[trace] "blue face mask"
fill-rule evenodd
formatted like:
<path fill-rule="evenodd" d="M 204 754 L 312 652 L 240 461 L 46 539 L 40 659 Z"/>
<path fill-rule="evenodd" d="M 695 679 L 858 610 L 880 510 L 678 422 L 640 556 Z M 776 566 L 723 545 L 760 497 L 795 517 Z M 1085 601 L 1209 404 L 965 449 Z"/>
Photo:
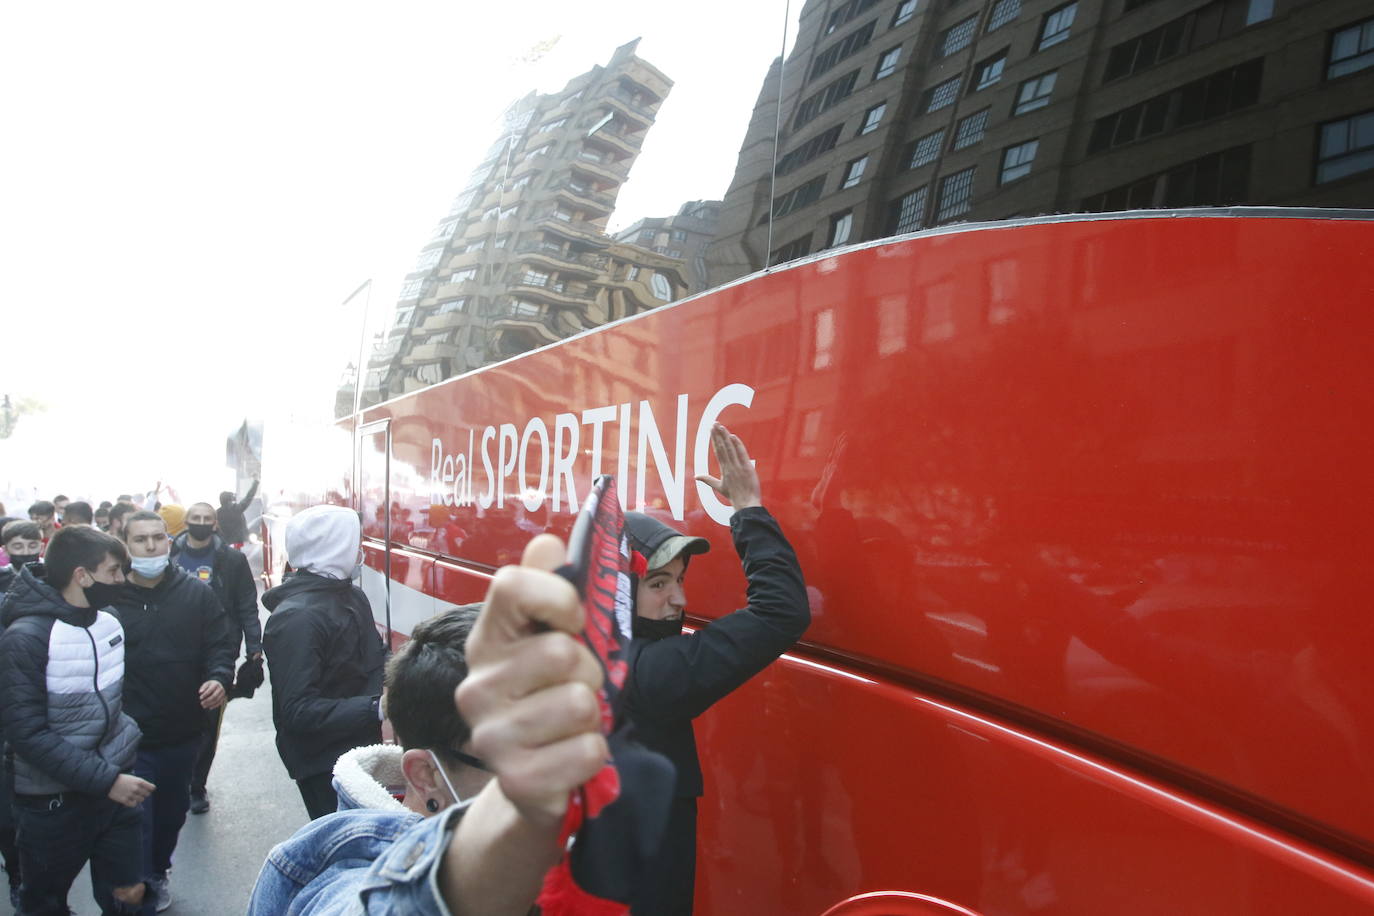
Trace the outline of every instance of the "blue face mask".
<path fill-rule="evenodd" d="M 154 579 L 163 574 L 168 566 L 170 558 L 170 554 L 164 554 L 160 556 L 148 557 L 137 557 L 131 558 L 131 567 L 134 573 L 145 579 Z"/>

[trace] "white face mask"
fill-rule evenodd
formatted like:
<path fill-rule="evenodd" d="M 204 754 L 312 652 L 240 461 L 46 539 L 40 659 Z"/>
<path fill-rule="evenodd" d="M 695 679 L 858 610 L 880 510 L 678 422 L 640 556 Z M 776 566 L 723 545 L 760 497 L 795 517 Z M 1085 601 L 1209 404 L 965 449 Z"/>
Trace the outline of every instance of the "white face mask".
<path fill-rule="evenodd" d="M 130 562 L 133 572 L 146 579 L 154 579 L 161 575 L 167 568 L 170 558 L 170 554 L 164 554 L 159 556 L 149 557 L 133 557 Z"/>

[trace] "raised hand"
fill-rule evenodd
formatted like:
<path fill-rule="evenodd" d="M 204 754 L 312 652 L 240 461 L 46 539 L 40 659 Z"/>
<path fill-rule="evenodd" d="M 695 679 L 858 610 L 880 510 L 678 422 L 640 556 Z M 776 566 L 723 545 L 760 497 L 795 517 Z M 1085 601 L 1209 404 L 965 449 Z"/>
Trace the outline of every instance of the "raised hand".
<path fill-rule="evenodd" d="M 502 793 L 525 819 L 535 824 L 557 825 L 566 811 L 570 792 L 596 774 L 610 754 L 601 732 L 597 691 L 602 685 L 603 673 L 593 654 L 573 636 L 583 628 L 583 612 L 573 585 L 551 572 L 564 562 L 564 545 L 553 535 L 540 535 L 526 546 L 520 566 L 503 567 L 493 579 L 466 648 L 469 672 L 454 695 L 460 712 L 471 727 L 474 753 L 483 759 L 496 775 Z"/>
<path fill-rule="evenodd" d="M 761 485 L 752 461 L 742 441 L 721 424 L 715 423 L 711 433 L 712 446 L 721 470 L 721 477 L 717 478 L 701 474 L 695 479 L 708 485 L 737 510 L 745 508 L 761 506 Z"/>

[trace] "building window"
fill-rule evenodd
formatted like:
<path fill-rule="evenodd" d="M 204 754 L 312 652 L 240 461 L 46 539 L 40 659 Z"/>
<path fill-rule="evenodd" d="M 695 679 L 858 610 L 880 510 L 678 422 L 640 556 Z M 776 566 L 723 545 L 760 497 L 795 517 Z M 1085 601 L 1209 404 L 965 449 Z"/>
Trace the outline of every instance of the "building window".
<path fill-rule="evenodd" d="M 775 200 L 773 211 L 774 218 L 779 218 L 797 211 L 819 199 L 823 191 L 825 176 L 822 175 L 786 193 Z"/>
<path fill-rule="evenodd" d="M 567 118 L 561 118 L 556 120 L 545 123 L 538 128 L 537 133 L 542 133 L 551 131 L 563 126 L 566 122 Z"/>
<path fill-rule="evenodd" d="M 927 90 L 927 98 L 924 110 L 927 114 L 952 104 L 957 98 L 961 81 L 960 77 L 955 77 Z"/>
<path fill-rule="evenodd" d="M 513 190 L 518 190 L 523 188 L 530 184 L 532 176 L 526 175 L 512 182 L 510 189 Z"/>
<path fill-rule="evenodd" d="M 853 216 L 852 211 L 846 211 L 839 214 L 831 215 L 828 247 L 837 247 L 847 243 L 852 232 Z"/>
<path fill-rule="evenodd" d="M 828 36 L 869 9 L 876 5 L 877 0 L 849 0 L 832 13 L 827 20 L 823 35 Z"/>
<path fill-rule="evenodd" d="M 941 222 L 961 215 L 971 210 L 971 197 L 975 168 L 971 167 L 946 177 L 940 183 L 939 207 L 936 219 Z"/>
<path fill-rule="evenodd" d="M 468 299 L 464 297 L 446 300 L 440 303 L 437 310 L 437 314 L 446 314 L 450 313 L 461 312 L 465 309 Z"/>
<path fill-rule="evenodd" d="M 898 7 L 892 23 L 892 27 L 898 26 L 910 20 L 915 14 L 918 4 L 918 0 L 903 0 Z"/>
<path fill-rule="evenodd" d="M 671 285 L 669 280 L 662 274 L 658 273 L 654 273 L 651 279 L 651 289 L 654 296 L 663 301 L 669 301 L 673 298 Z"/>
<path fill-rule="evenodd" d="M 500 211 L 500 207 L 491 207 L 483 213 L 481 219 L 484 221 L 496 219 L 499 217 Z"/>
<path fill-rule="evenodd" d="M 1201 48 L 1238 32 L 1252 23 L 1250 17 L 1259 11 L 1253 6 L 1255 0 L 1213 0 L 1208 3 L 1160 26 L 1114 46 L 1109 50 L 1103 78 L 1105 82 L 1133 75 L 1164 61 Z"/>
<path fill-rule="evenodd" d="M 876 130 L 880 124 L 886 108 L 886 102 L 884 101 L 868 109 L 865 113 L 864 119 L 858 132 L 859 136 Z"/>
<path fill-rule="evenodd" d="M 533 270 L 526 270 L 521 281 L 522 285 L 538 287 L 546 287 L 551 275 L 547 272 Z"/>
<path fill-rule="evenodd" d="M 814 328 L 814 346 L 813 369 L 821 369 L 829 367 L 832 362 L 832 351 L 835 335 L 835 325 L 833 309 L 825 309 L 816 313 Z"/>
<path fill-rule="evenodd" d="M 639 232 L 639 245 L 646 246 L 652 245 L 656 235 L 656 230 L 649 229 Z"/>
<path fill-rule="evenodd" d="M 985 134 L 988 117 L 990 109 L 984 109 L 965 117 L 958 122 L 952 146 L 954 150 L 964 149 L 981 141 Z"/>
<path fill-rule="evenodd" d="M 793 129 L 797 130 L 825 111 L 849 96 L 854 90 L 860 71 L 855 69 L 829 84 L 824 88 L 808 97 L 799 104 L 793 122 Z"/>
<path fill-rule="evenodd" d="M 680 229 L 673 229 L 671 232 L 671 239 L 674 241 L 686 241 L 688 237 L 688 233 L 684 230 Z"/>
<path fill-rule="evenodd" d="M 1209 205 L 1222 206 L 1246 202 L 1248 194 L 1251 153 L 1249 145 L 1210 154 L 1085 199 L 1082 208 L 1089 213 L 1149 208 Z"/>
<path fill-rule="evenodd" d="M 634 266 L 627 271 L 627 280 L 632 281 L 636 281 L 640 272 L 640 267 Z"/>
<path fill-rule="evenodd" d="M 463 249 L 464 253 L 470 253 L 484 249 L 487 240 L 484 238 L 468 244 Z"/>
<path fill-rule="evenodd" d="M 1264 58 L 1257 58 L 1234 67 L 1215 73 L 1101 118 L 1094 123 L 1086 151 L 1091 154 L 1172 130 L 1221 117 L 1258 102 L 1263 73 Z"/>
<path fill-rule="evenodd" d="M 537 317 L 541 314 L 542 308 L 539 304 L 526 300 L 515 299 L 513 303 L 512 313 L 517 317 L 521 317 L 532 318 Z"/>
<path fill-rule="evenodd" d="M 1076 15 L 1077 2 L 1071 2 L 1052 11 L 1045 16 L 1040 33 L 1038 50 L 1043 50 L 1067 39 L 1070 35 L 1070 30 Z"/>
<path fill-rule="evenodd" d="M 1038 139 L 1032 140 L 1008 148 L 1003 152 L 1000 184 L 1006 184 L 1026 176 L 1030 173 L 1038 148 Z"/>
<path fill-rule="evenodd" d="M 939 39 L 939 49 L 938 56 L 949 56 L 962 50 L 970 45 L 977 26 L 977 16 L 972 16 L 955 24 L 946 30 Z"/>
<path fill-rule="evenodd" d="M 869 157 L 865 155 L 848 163 L 846 167 L 845 174 L 842 184 L 842 188 L 850 188 L 859 184 L 864 173 Z"/>
<path fill-rule="evenodd" d="M 500 216 L 500 220 L 509 220 L 514 219 L 517 214 L 519 209 L 519 205 L 516 205 L 501 211 Z"/>
<path fill-rule="evenodd" d="M 440 247 L 422 252 L 414 268 L 416 271 L 427 270 L 437 264 L 442 256 L 443 251 Z"/>
<path fill-rule="evenodd" d="M 569 222 L 573 221 L 573 213 L 565 208 L 559 207 L 554 210 L 552 215 L 560 221 Z"/>
<path fill-rule="evenodd" d="M 1057 71 L 1052 71 L 1032 78 L 1025 81 L 1020 85 L 1013 111 L 1013 116 L 1024 114 L 1049 105 L 1056 80 Z"/>
<path fill-rule="evenodd" d="M 945 133 L 944 129 L 940 129 L 915 141 L 906 168 L 916 168 L 934 161 L 937 157 L 942 146 Z"/>
<path fill-rule="evenodd" d="M 510 235 L 501 235 L 496 238 L 494 244 L 494 248 L 499 249 L 504 249 L 508 244 L 510 239 Z"/>
<path fill-rule="evenodd" d="M 401 289 L 399 299 L 403 301 L 418 299 L 424 282 L 422 278 L 417 278 L 406 281 Z"/>
<path fill-rule="evenodd" d="M 1250 0 L 1244 25 L 1248 26 L 1272 18 L 1273 12 L 1273 0 Z"/>
<path fill-rule="evenodd" d="M 431 238 L 431 241 L 435 241 L 449 238 L 452 234 L 457 224 L 457 220 L 444 221 L 438 225 L 434 234 Z"/>
<path fill-rule="evenodd" d="M 415 311 L 415 306 L 406 306 L 397 309 L 394 318 L 393 327 L 404 327 L 409 326 Z"/>
<path fill-rule="evenodd" d="M 772 252 L 770 258 L 770 264 L 774 265 L 784 263 L 806 255 L 809 251 L 811 243 L 812 235 L 809 233 L 804 236 L 790 242 Z"/>
<path fill-rule="evenodd" d="M 1012 21 L 1018 17 L 1021 9 L 1021 0 L 999 0 L 993 6 L 986 29 L 989 33 Z"/>
<path fill-rule="evenodd" d="M 453 284 L 457 284 L 475 280 L 478 272 L 478 267 L 469 267 L 454 272 L 449 279 L 449 283 Z"/>
<path fill-rule="evenodd" d="M 977 92 L 996 84 L 1001 79 L 1007 58 L 1007 50 L 1001 52 L 977 64 L 977 80 L 973 91 Z"/>
<path fill-rule="evenodd" d="M 862 49 L 871 41 L 876 25 L 876 19 L 855 30 L 827 48 L 814 59 L 808 75 L 808 80 L 814 79 L 830 69 L 838 63 Z"/>
<path fill-rule="evenodd" d="M 1332 79 L 1362 70 L 1374 66 L 1374 18 L 1360 22 L 1332 33 L 1326 79 Z"/>
<path fill-rule="evenodd" d="M 890 76 L 896 71 L 901 52 L 901 46 L 890 49 L 882 54 L 876 66 L 873 78 L 874 81 Z"/>
<path fill-rule="evenodd" d="M 1318 184 L 1334 181 L 1357 173 L 1374 169 L 1374 109 L 1348 118 L 1323 124 L 1319 127 L 1319 143 L 1316 180 Z"/>
<path fill-rule="evenodd" d="M 835 146 L 841 133 L 843 125 L 837 124 L 803 143 L 781 157 L 775 167 L 775 175 L 780 176 L 787 174 Z"/>
<path fill-rule="evenodd" d="M 927 187 L 923 186 L 906 194 L 891 204 L 891 217 L 890 222 L 893 234 L 901 234 L 917 230 L 923 225 L 927 196 Z"/>

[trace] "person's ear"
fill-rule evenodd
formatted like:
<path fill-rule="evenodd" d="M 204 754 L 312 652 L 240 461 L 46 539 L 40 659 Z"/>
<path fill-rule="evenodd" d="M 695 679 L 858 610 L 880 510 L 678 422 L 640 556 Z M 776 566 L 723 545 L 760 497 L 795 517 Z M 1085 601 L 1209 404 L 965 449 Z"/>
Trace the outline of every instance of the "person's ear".
<path fill-rule="evenodd" d="M 443 804 L 447 801 L 446 792 L 442 785 L 442 778 L 436 771 L 429 753 L 423 749 L 412 748 L 404 752 L 402 758 L 402 769 L 408 785 L 424 799 L 434 799 Z"/>

